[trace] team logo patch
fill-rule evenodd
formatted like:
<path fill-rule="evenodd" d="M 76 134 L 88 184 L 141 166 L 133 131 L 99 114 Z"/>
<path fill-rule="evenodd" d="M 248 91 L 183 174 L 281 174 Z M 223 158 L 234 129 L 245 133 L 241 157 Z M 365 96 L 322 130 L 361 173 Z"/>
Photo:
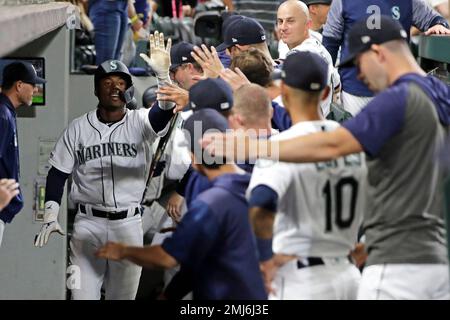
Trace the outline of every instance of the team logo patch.
<path fill-rule="evenodd" d="M 371 39 L 371 37 L 369 36 L 365 36 L 361 37 L 361 42 L 365 44 L 369 42 Z"/>
<path fill-rule="evenodd" d="M 110 61 L 110 66 L 111 70 L 116 70 L 118 67 L 116 62 L 114 61 Z"/>

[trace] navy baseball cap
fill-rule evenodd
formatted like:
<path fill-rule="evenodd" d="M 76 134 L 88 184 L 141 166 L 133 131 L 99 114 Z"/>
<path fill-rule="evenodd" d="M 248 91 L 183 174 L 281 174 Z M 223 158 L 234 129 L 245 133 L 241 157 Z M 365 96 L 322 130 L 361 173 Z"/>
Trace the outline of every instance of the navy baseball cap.
<path fill-rule="evenodd" d="M 317 4 L 322 4 L 331 5 L 332 1 L 333 0 L 300 0 L 303 2 L 307 5 L 310 6 L 308 5 Z"/>
<path fill-rule="evenodd" d="M 373 44 L 380 44 L 394 40 L 408 40 L 408 35 L 399 22 L 388 16 L 380 16 L 380 28 L 369 28 L 366 19 L 357 22 L 350 28 L 348 39 L 348 45 L 349 51 L 348 53 L 339 65 L 339 67 L 345 67 L 354 65 L 354 61 L 358 54 L 362 53 L 370 49 Z"/>
<path fill-rule="evenodd" d="M 230 17 L 229 19 L 233 19 L 229 23 L 225 28 L 224 33 L 224 42 L 215 48 L 218 51 L 222 51 L 232 46 L 237 45 L 246 45 L 260 43 L 265 41 L 266 39 L 265 31 L 261 24 L 254 19 L 248 17 L 242 16 L 242 18 L 234 18 Z"/>
<path fill-rule="evenodd" d="M 232 23 L 236 21 L 244 18 L 244 16 L 236 14 L 233 10 L 233 12 L 224 12 L 222 15 L 223 20 L 222 25 L 222 34 L 225 35 L 226 30 Z"/>
<path fill-rule="evenodd" d="M 199 110 L 207 108 L 214 109 L 219 112 L 228 110 L 232 108 L 233 104 L 233 95 L 231 87 L 223 80 L 220 78 L 213 79 L 209 78 L 198 82 L 190 88 L 189 93 L 189 108 L 196 112 Z"/>
<path fill-rule="evenodd" d="M 192 50 L 193 52 L 194 45 L 186 42 L 181 42 L 173 45 L 170 52 L 171 60 L 170 71 L 174 71 L 174 69 L 183 64 L 187 63 L 191 63 L 195 62 L 195 60 L 191 55 Z"/>
<path fill-rule="evenodd" d="M 315 53 L 307 51 L 295 51 L 287 56 L 280 70 L 275 70 L 272 74 L 272 79 L 282 79 L 287 86 L 306 91 L 319 91 L 323 89 L 327 86 L 328 78 L 328 65 L 324 61 L 322 57 Z"/>
<path fill-rule="evenodd" d="M 214 130 L 224 132 L 229 128 L 227 119 L 217 111 L 212 109 L 203 109 L 196 112 L 189 117 L 184 123 L 183 128 L 189 135 L 185 142 L 189 144 L 190 151 L 194 153 L 194 150 L 202 151 L 199 141 L 203 136 L 205 132 Z M 199 121 L 201 124 L 201 131 L 200 128 Z"/>
<path fill-rule="evenodd" d="M 45 79 L 38 77 L 36 71 L 34 67 L 31 63 L 19 61 L 17 61 L 9 64 L 4 68 L 3 73 L 3 81 L 4 83 L 6 78 L 9 82 L 13 83 L 17 81 L 22 81 L 33 85 L 46 83 Z"/>

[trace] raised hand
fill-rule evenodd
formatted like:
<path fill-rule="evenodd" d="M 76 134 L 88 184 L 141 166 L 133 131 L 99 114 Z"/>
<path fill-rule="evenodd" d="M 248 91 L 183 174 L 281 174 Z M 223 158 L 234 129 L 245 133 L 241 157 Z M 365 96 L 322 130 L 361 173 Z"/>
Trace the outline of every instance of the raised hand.
<path fill-rule="evenodd" d="M 234 71 L 230 69 L 223 69 L 220 73 L 220 77 L 228 83 L 231 87 L 233 91 L 233 92 L 240 88 L 242 85 L 249 84 L 251 83 L 245 75 L 240 69 L 236 67 Z"/>
<path fill-rule="evenodd" d="M 149 52 L 149 56 L 142 53 L 141 52 L 140 56 L 152 69 L 156 74 L 158 78 L 169 78 L 169 68 L 171 63 L 170 56 L 171 45 L 172 41 L 171 38 L 168 38 L 166 47 L 164 44 L 164 37 L 163 33 L 160 33 L 156 30 L 154 34 L 150 34 L 149 38 L 150 48 Z"/>
<path fill-rule="evenodd" d="M 215 78 L 219 77 L 220 73 L 224 68 L 218 56 L 216 49 L 213 47 L 211 47 L 211 51 L 205 46 L 207 45 L 202 44 L 200 49 L 198 46 L 194 46 L 194 51 L 190 53 L 195 60 L 202 68 L 204 73 L 202 77 L 198 77 L 202 79 L 211 78 Z"/>

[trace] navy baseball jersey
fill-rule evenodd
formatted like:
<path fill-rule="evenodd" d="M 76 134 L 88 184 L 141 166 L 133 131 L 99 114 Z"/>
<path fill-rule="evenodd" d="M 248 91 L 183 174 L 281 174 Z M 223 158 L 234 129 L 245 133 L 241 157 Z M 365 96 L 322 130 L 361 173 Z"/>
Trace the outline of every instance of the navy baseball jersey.
<path fill-rule="evenodd" d="M 194 284 L 193 293 L 195 299 L 266 299 L 267 297 L 260 272 L 255 243 L 248 216 L 248 205 L 244 195 L 250 179 L 248 174 L 225 174 L 212 181 L 212 187 L 199 195 L 185 215 L 171 238 L 166 239 L 162 245 L 163 249 L 177 260 L 184 269 L 188 270 L 194 277 Z"/>
<path fill-rule="evenodd" d="M 4 95 L 0 93 L 0 179 L 5 178 L 12 178 L 19 182 L 19 155 L 17 131 L 16 118 L 16 112 L 10 100 Z M 5 207 L 2 211 L 0 217 L 4 222 L 11 222 L 14 217 L 23 207 L 23 200 L 22 193 L 20 193 L 12 199 L 8 206 Z"/>

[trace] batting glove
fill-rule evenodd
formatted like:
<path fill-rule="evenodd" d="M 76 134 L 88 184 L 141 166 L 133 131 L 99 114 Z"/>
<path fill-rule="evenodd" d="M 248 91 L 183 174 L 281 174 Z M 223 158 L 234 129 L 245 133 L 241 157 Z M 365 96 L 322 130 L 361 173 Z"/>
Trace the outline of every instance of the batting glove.
<path fill-rule="evenodd" d="M 58 215 L 59 211 L 59 207 L 60 207 L 58 203 L 54 201 L 47 201 L 45 204 L 44 221 L 40 231 L 36 236 L 34 245 L 37 247 L 41 247 L 47 244 L 50 234 L 54 232 L 57 232 L 62 235 L 66 235 L 65 234 L 57 220 Z"/>
<path fill-rule="evenodd" d="M 169 79 L 169 69 L 171 62 L 170 58 L 171 42 L 171 37 L 167 41 L 167 47 L 164 46 L 164 37 L 163 33 L 160 33 L 156 30 L 154 34 L 150 34 L 149 38 L 150 46 L 150 57 L 142 53 L 140 55 L 143 60 L 149 65 L 156 74 L 158 79 Z"/>

